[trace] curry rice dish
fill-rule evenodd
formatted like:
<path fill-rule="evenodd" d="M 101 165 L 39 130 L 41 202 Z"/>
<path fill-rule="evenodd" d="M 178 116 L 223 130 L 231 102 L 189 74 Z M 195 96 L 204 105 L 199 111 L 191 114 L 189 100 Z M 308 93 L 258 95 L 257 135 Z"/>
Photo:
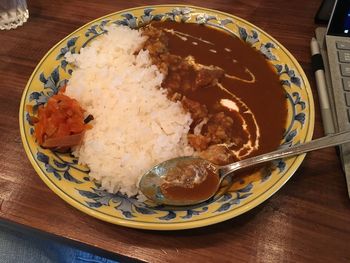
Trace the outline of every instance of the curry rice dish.
<path fill-rule="evenodd" d="M 79 54 L 67 54 L 66 58 L 75 68 L 66 88 L 65 95 L 77 100 L 87 115 L 92 115 L 94 119 L 88 124 L 92 127 L 85 131 L 81 142 L 73 148 L 73 154 L 79 158 L 79 162 L 87 165 L 90 169 L 90 176 L 100 182 L 107 191 L 114 193 L 118 191 L 130 196 L 138 193 L 137 184 L 141 176 L 154 165 L 171 158 L 184 155 L 199 155 L 217 164 L 225 164 L 273 150 L 279 146 L 285 127 L 287 112 L 285 93 L 277 75 L 271 65 L 265 60 L 264 56 L 239 39 L 228 34 L 206 26 L 186 23 L 156 22 L 137 30 L 115 25 L 107 27 L 108 33 L 93 41 L 88 47 L 82 48 Z"/>

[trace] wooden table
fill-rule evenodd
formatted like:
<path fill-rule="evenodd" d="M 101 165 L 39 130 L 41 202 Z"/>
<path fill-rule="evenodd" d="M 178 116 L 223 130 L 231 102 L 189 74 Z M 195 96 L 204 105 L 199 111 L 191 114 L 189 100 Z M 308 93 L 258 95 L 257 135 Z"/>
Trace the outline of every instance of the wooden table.
<path fill-rule="evenodd" d="M 52 237 L 60 237 L 117 254 L 126 258 L 155 262 L 232 262 L 236 261 L 247 262 L 350 262 L 350 206 L 346 186 L 339 159 L 334 148 L 327 149 L 308 154 L 302 165 L 288 183 L 270 199 L 246 214 L 219 224 L 199 229 L 170 232 L 142 231 L 109 224 L 88 216 L 70 206 L 53 193 L 40 179 L 27 159 L 21 143 L 18 120 L 19 102 L 26 83 L 35 66 L 48 50 L 62 38 L 89 21 L 112 12 L 127 8 L 147 4 L 141 1 L 85 0 L 56 1 L 29 0 L 30 19 L 24 26 L 12 31 L 0 32 L 0 219 L 4 222 L 17 224 L 47 233 Z M 314 94 L 316 106 L 316 121 L 314 137 L 319 137 L 323 135 L 314 78 L 311 70 L 309 44 L 315 28 L 313 18 L 320 4 L 320 0 L 302 1 L 258 0 L 240 1 L 218 0 L 207 2 L 193 0 L 186 3 L 194 5 L 201 5 L 236 15 L 248 20 L 268 32 L 282 43 L 300 62 L 310 81 Z M 159 4 L 164 1 L 152 1 L 152 4 Z"/>

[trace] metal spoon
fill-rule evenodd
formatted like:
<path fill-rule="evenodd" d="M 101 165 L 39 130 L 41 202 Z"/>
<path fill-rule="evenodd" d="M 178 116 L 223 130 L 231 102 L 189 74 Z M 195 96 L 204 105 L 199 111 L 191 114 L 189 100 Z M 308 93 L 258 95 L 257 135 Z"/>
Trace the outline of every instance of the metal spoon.
<path fill-rule="evenodd" d="M 253 166 L 262 163 L 278 159 L 292 156 L 324 148 L 343 144 L 350 141 L 350 131 L 346 131 L 330 135 L 308 142 L 287 148 L 280 149 L 275 151 L 246 159 L 223 166 L 217 166 L 199 157 L 195 157 L 191 156 L 187 157 L 181 157 L 168 160 L 155 166 L 145 174 L 142 177 L 139 183 L 139 188 L 144 195 L 149 199 L 159 204 L 180 206 L 197 204 L 206 201 L 215 195 L 218 191 L 222 183 L 227 177 L 231 177 L 235 175 L 234 171 Z M 216 184 L 206 196 L 198 198 L 192 198 L 184 200 L 183 198 L 174 198 L 167 196 L 162 189 L 162 185 L 166 176 L 169 176 L 169 171 L 173 170 L 179 167 L 183 170 L 184 167 L 189 167 L 195 163 L 195 164 L 200 166 L 210 168 L 217 177 Z"/>

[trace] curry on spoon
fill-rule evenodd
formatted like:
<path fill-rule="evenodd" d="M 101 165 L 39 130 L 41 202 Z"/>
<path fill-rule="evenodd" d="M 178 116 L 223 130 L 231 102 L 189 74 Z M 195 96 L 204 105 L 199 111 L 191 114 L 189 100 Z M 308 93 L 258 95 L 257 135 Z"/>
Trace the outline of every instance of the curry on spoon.
<path fill-rule="evenodd" d="M 179 206 L 192 205 L 206 201 L 215 195 L 218 191 L 223 181 L 227 178 L 235 175 L 235 171 L 262 163 L 297 155 L 311 151 L 342 144 L 350 141 L 350 131 L 346 131 L 323 137 L 312 141 L 287 148 L 280 149 L 275 151 L 246 159 L 223 166 L 217 166 L 202 158 L 193 156 L 174 158 L 161 163 L 155 166 L 142 177 L 139 184 L 139 188 L 144 195 L 149 199 L 159 204 Z"/>

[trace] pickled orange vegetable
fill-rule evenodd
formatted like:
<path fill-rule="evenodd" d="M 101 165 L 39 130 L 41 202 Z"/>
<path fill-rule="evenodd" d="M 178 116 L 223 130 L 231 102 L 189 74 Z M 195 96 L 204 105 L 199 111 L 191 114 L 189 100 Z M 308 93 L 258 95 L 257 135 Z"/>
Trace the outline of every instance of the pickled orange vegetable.
<path fill-rule="evenodd" d="M 74 146 L 80 143 L 84 132 L 90 126 L 84 123 L 84 111 L 76 100 L 69 97 L 62 93 L 58 93 L 57 95 L 50 97 L 46 105 L 39 107 L 38 112 L 37 120 L 35 124 L 35 136 L 38 143 L 42 146 L 50 148 L 57 147 L 69 147 Z M 81 134 L 81 136 L 76 136 L 77 134 Z M 49 142 L 46 146 L 45 142 Z"/>

